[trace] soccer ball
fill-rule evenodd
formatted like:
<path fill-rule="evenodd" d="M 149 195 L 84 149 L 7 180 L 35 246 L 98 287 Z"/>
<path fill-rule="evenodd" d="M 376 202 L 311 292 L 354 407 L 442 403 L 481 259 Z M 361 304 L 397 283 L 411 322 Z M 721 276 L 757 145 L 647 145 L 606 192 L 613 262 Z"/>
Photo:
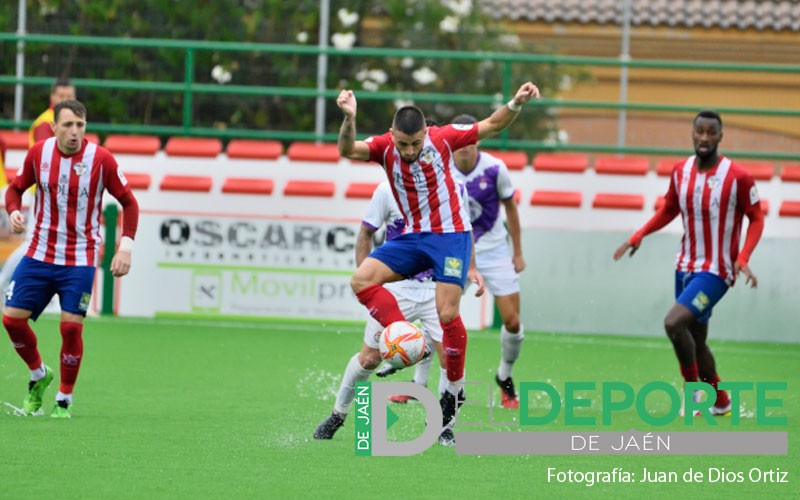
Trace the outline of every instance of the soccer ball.
<path fill-rule="evenodd" d="M 425 337 L 421 330 L 411 323 L 404 321 L 398 321 L 391 324 L 384 329 L 380 336 L 379 343 L 379 349 L 381 358 L 391 365 L 397 368 L 403 368 L 414 364 L 421 360 L 426 351 L 426 344 Z"/>

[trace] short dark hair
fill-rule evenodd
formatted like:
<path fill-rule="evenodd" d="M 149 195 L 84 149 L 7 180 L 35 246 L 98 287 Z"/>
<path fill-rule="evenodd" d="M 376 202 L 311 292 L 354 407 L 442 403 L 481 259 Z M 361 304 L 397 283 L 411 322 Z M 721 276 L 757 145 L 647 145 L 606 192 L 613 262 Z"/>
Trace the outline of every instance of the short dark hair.
<path fill-rule="evenodd" d="M 65 100 L 55 105 L 53 110 L 54 116 L 54 121 L 58 122 L 59 113 L 64 109 L 68 109 L 72 111 L 75 115 L 81 118 L 86 119 L 87 111 L 84 105 L 80 102 L 76 100 Z"/>
<path fill-rule="evenodd" d="M 699 118 L 705 118 L 717 120 L 719 124 L 719 128 L 722 129 L 723 124 L 720 115 L 716 111 L 712 110 L 701 110 L 695 117 L 692 124 L 695 124 Z"/>
<path fill-rule="evenodd" d="M 417 106 L 403 106 L 396 113 L 393 120 L 392 128 L 407 135 L 412 135 L 417 133 L 425 128 L 426 124 L 425 118 L 423 113 Z"/>
<path fill-rule="evenodd" d="M 56 89 L 60 87 L 70 87 L 74 85 L 71 82 L 68 78 L 59 78 L 55 80 L 55 81 L 52 85 L 51 89 L 51 93 L 55 92 Z"/>
<path fill-rule="evenodd" d="M 457 116 L 452 120 L 451 124 L 471 125 L 477 123 L 478 121 L 474 116 L 467 114 L 462 114 Z"/>

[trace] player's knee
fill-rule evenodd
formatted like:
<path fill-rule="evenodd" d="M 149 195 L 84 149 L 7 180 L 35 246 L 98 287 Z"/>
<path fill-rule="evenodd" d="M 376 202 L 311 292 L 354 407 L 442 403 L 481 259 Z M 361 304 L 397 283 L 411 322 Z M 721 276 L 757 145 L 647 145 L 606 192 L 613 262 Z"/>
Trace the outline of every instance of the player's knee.
<path fill-rule="evenodd" d="M 357 273 L 351 277 L 350 284 L 352 291 L 357 294 L 369 285 L 368 281 L 364 277 Z"/>
<path fill-rule="evenodd" d="M 667 315 L 664 320 L 664 328 L 667 335 L 671 337 L 681 330 L 682 322 L 677 318 L 672 317 Z"/>
<path fill-rule="evenodd" d="M 516 314 L 504 320 L 504 325 L 507 332 L 515 334 L 519 332 L 520 328 L 520 318 L 518 314 Z"/>
<path fill-rule="evenodd" d="M 459 312 L 457 308 L 449 307 L 445 307 L 440 309 L 439 314 L 440 323 L 445 324 L 449 323 L 454 320 L 459 316 Z"/>
<path fill-rule="evenodd" d="M 368 351 L 361 351 L 359 354 L 358 360 L 362 368 L 366 370 L 374 370 L 380 365 L 381 359 L 380 354 L 378 350 L 370 350 Z"/>
<path fill-rule="evenodd" d="M 17 328 L 22 324 L 27 323 L 27 318 L 21 318 L 9 316 L 8 314 L 3 314 L 2 319 L 3 325 L 7 331 L 11 331 L 12 329 Z"/>

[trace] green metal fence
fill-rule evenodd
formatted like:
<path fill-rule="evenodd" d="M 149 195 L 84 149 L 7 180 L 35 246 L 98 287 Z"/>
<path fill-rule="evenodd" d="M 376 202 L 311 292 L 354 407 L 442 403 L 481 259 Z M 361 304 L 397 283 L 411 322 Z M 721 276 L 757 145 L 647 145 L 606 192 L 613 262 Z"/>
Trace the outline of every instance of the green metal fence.
<path fill-rule="evenodd" d="M 510 53 L 480 53 L 433 50 L 414 50 L 383 48 L 353 48 L 345 50 L 302 45 L 221 42 L 157 39 L 138 39 L 58 35 L 0 33 L 0 43 L 23 42 L 27 44 L 57 44 L 71 46 L 170 49 L 184 52 L 184 78 L 182 82 L 166 81 L 112 80 L 80 78 L 71 79 L 80 88 L 115 89 L 182 94 L 183 100 L 182 123 L 173 125 L 114 124 L 92 122 L 92 130 L 101 133 L 136 133 L 234 138 L 262 138 L 266 139 L 336 141 L 338 131 L 318 133 L 310 130 L 284 130 L 222 129 L 192 125 L 192 108 L 194 97 L 200 95 L 276 96 L 309 99 L 324 97 L 332 102 L 338 94 L 338 89 L 319 90 L 311 87 L 241 85 L 221 85 L 195 82 L 195 55 L 202 51 L 227 52 L 247 52 L 314 56 L 345 57 L 452 59 L 479 61 L 488 60 L 502 64 L 504 78 L 503 91 L 507 96 L 512 88 L 512 64 L 547 64 L 577 66 L 648 68 L 689 71 L 750 72 L 800 75 L 800 65 L 748 64 L 654 60 L 623 60 L 612 58 Z M 541 151 L 561 150 L 650 154 L 685 154 L 687 149 L 675 148 L 607 145 L 597 144 L 563 144 L 503 138 L 485 142 L 486 146 Z M 608 102 L 544 98 L 529 105 L 551 108 L 642 111 L 668 113 L 697 111 L 696 105 L 668 105 L 653 103 Z M 406 99 L 422 102 L 497 104 L 497 97 L 490 95 L 377 91 L 359 93 L 359 101 L 387 101 Z M 800 117 L 800 109 L 749 108 L 745 107 L 716 107 L 723 114 L 787 117 Z M 49 87 L 54 79 L 41 77 L 17 77 L 10 73 L 12 65 L 6 64 L 0 77 L 0 85 L 20 85 L 32 87 Z M 780 160 L 800 160 L 800 152 L 728 151 L 729 154 L 742 158 L 762 158 Z M 0 119 L 0 128 L 27 128 L 30 120 Z"/>

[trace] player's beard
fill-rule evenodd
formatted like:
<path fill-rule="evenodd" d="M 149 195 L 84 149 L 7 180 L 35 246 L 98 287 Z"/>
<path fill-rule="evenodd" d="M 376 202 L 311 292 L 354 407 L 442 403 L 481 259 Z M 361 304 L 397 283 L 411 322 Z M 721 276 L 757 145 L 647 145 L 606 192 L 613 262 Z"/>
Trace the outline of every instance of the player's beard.
<path fill-rule="evenodd" d="M 718 146 L 713 146 L 715 147 L 711 148 L 704 152 L 700 152 L 696 147 L 695 149 L 695 153 L 698 158 L 702 160 L 705 160 L 712 157 L 717 154 Z"/>

